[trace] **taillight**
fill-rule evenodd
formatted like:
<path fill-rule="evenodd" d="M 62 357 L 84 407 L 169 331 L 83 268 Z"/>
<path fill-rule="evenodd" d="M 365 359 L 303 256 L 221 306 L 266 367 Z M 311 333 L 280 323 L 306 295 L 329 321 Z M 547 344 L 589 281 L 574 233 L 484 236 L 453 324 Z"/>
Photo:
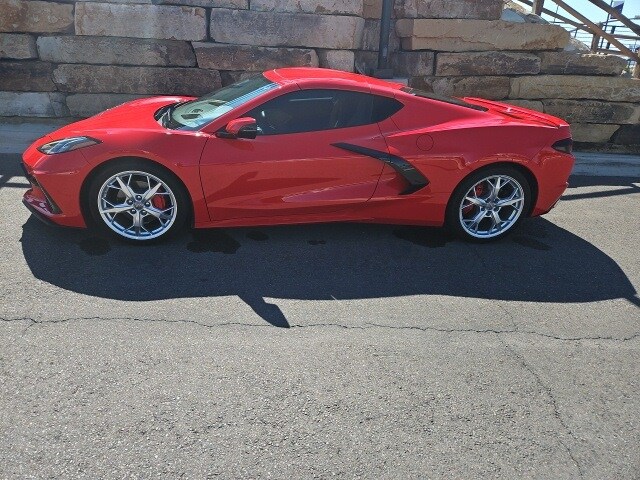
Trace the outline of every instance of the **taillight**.
<path fill-rule="evenodd" d="M 573 143 L 572 139 L 571 138 L 567 138 L 556 142 L 552 145 L 552 148 L 560 152 L 570 154 L 572 153 Z"/>

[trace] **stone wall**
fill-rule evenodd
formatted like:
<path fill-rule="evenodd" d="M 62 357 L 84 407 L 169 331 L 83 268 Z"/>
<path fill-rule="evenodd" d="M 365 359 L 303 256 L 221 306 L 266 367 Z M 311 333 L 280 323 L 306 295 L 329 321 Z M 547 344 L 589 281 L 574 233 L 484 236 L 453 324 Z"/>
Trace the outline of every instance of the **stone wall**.
<path fill-rule="evenodd" d="M 85 117 L 130 99 L 157 94 L 200 95 L 252 73 L 282 66 L 316 66 L 363 72 L 376 65 L 381 0 L 87 0 L 72 1 L 0 0 L 0 116 Z M 391 41 L 391 63 L 397 76 L 407 78 L 410 85 L 454 96 L 475 96 L 502 100 L 557 115 L 571 121 L 576 141 L 595 143 L 640 143 L 640 81 L 620 76 L 626 61 L 617 57 L 564 51 L 569 44 L 569 34 L 558 26 L 501 21 L 502 0 L 396 0 Z"/>

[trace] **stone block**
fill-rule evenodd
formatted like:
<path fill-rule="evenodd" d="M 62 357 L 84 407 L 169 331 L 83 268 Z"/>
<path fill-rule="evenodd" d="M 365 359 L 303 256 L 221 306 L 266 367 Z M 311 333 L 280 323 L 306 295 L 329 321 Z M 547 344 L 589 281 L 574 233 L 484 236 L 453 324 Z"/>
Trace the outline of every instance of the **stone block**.
<path fill-rule="evenodd" d="M 199 96 L 210 92 L 221 86 L 219 71 L 193 68 L 135 67 L 129 66 L 112 66 L 61 64 L 56 67 L 53 73 L 54 81 L 60 91 L 76 93 L 113 93 L 146 94 L 187 95 Z"/>
<path fill-rule="evenodd" d="M 350 72 L 354 72 L 354 66 L 355 56 L 353 51 L 349 50 L 324 50 L 320 49 L 316 52 L 318 53 L 319 63 L 321 67 Z"/>
<path fill-rule="evenodd" d="M 112 37 L 68 36 L 40 36 L 37 41 L 38 51 L 41 59 L 57 63 L 113 64 L 118 65 L 184 66 L 196 66 L 195 56 L 189 43 L 184 41 L 159 40 Z"/>
<path fill-rule="evenodd" d="M 442 18 L 449 19 L 453 18 L 466 19 L 498 20 L 501 16 L 503 4 L 501 0 L 396 0 L 395 5 L 395 13 L 397 18 Z"/>
<path fill-rule="evenodd" d="M 366 19 L 380 19 L 382 14 L 382 6 L 383 0 L 363 0 L 363 11 L 362 16 Z"/>
<path fill-rule="evenodd" d="M 369 19 L 365 20 L 362 39 L 359 49 L 364 50 L 376 51 L 379 49 L 380 31 L 380 20 Z M 396 35 L 394 25 L 393 19 L 392 22 L 389 40 L 389 52 L 396 52 L 400 50 L 400 38 Z"/>
<path fill-rule="evenodd" d="M 55 91 L 56 87 L 51 78 L 53 69 L 52 64 L 46 62 L 34 61 L 8 61 L 6 62 L 0 62 L 0 90 L 11 91 Z"/>
<path fill-rule="evenodd" d="M 115 106 L 143 97 L 142 95 L 120 94 L 73 94 L 66 97 L 66 104 L 71 116 L 78 117 L 89 117 Z"/>
<path fill-rule="evenodd" d="M 460 53 L 439 53 L 437 57 L 436 76 L 489 75 L 516 75 L 537 74 L 540 70 L 540 58 L 536 55 L 524 53 L 492 52 L 464 52 Z"/>
<path fill-rule="evenodd" d="M 436 77 L 428 76 L 419 76 L 417 77 L 410 77 L 408 82 L 408 86 L 417 89 L 422 90 L 426 92 L 433 92 L 433 83 Z"/>
<path fill-rule="evenodd" d="M 355 51 L 354 54 L 355 71 L 362 74 L 370 74 L 372 70 L 377 66 L 377 52 L 369 51 Z"/>
<path fill-rule="evenodd" d="M 419 18 L 444 18 L 492 20 L 500 19 L 503 6 L 502 0 L 415 0 L 417 16 Z"/>
<path fill-rule="evenodd" d="M 168 4 L 192 6 L 211 8 L 226 8 L 249 9 L 249 0 L 152 0 L 152 3 L 157 4 Z M 120 0 L 125 2 L 130 0 Z"/>
<path fill-rule="evenodd" d="M 218 43 L 226 43 L 265 46 L 286 46 L 337 49 L 355 49 L 361 44 L 364 25 L 364 19 L 353 16 L 340 16 L 318 15 L 302 13 L 285 13 L 263 12 L 243 10 L 211 9 L 210 37 Z"/>
<path fill-rule="evenodd" d="M 84 2 L 76 4 L 75 11 L 75 30 L 77 35 L 105 36 L 150 38 L 197 41 L 205 39 L 207 34 L 206 15 L 204 8 L 183 6 L 159 5 L 109 4 Z"/>
<path fill-rule="evenodd" d="M 570 36 L 568 32 L 561 27 L 553 25 L 516 23 L 499 20 L 419 19 L 401 19 L 396 22 L 396 32 L 402 39 L 402 45 L 405 50 L 432 50 L 448 52 L 483 51 L 511 50 L 515 51 L 548 50 L 563 49 L 569 42 Z"/>
<path fill-rule="evenodd" d="M 21 0 L 0 0 L 0 32 L 32 32 L 37 33 L 60 32 L 64 32 L 68 31 L 72 28 L 74 19 L 72 5 L 41 1 Z"/>
<path fill-rule="evenodd" d="M 363 16 L 363 0 L 251 0 L 250 6 L 251 10 L 273 12 L 309 13 L 318 14 L 343 15 L 350 15 Z"/>
<path fill-rule="evenodd" d="M 438 77 L 432 80 L 432 86 L 433 92 L 442 95 L 457 97 L 463 97 L 467 96 L 474 97 L 478 97 L 493 100 L 501 100 L 507 98 L 509 94 L 510 80 L 508 77 L 491 76 L 484 76 L 470 77 Z"/>
<path fill-rule="evenodd" d="M 541 101 L 529 100 L 515 100 L 509 99 L 504 101 L 504 103 L 510 104 L 515 106 L 537 111 L 544 112 L 544 106 Z"/>
<path fill-rule="evenodd" d="M 56 92 L 6 92 L 0 91 L 0 116 L 50 117 L 61 117 L 68 116 L 68 112 L 64 103 L 64 95 Z"/>
<path fill-rule="evenodd" d="M 419 0 L 395 0 L 394 5 L 394 11 L 395 17 L 399 19 L 408 18 L 417 18 L 418 14 L 417 7 L 418 9 L 417 2 Z"/>
<path fill-rule="evenodd" d="M 37 51 L 34 37 L 30 35 L 26 34 L 0 33 L 0 59 L 28 59 L 37 58 Z"/>
<path fill-rule="evenodd" d="M 544 112 L 563 119 L 570 123 L 625 124 L 633 124 L 640 123 L 640 105 L 629 103 L 596 101 L 590 100 L 575 100 L 549 99 L 543 100 L 544 108 Z"/>
<path fill-rule="evenodd" d="M 590 143 L 608 143 L 613 135 L 620 127 L 620 125 L 602 124 L 589 124 L 573 123 L 571 126 L 572 137 L 575 142 Z"/>
<path fill-rule="evenodd" d="M 574 52 L 541 52 L 539 56 L 541 60 L 541 68 L 540 73 L 547 74 L 580 75 L 612 75 L 619 76 L 627 65 L 627 61 L 624 58 L 614 55 L 587 54 Z"/>
<path fill-rule="evenodd" d="M 612 139 L 614 144 L 627 145 L 640 145 L 640 123 L 633 125 L 622 125 L 618 131 L 614 134 Z"/>
<path fill-rule="evenodd" d="M 159 3 L 163 3 L 162 1 L 156 0 L 57 0 L 66 3 L 88 2 L 99 3 L 104 3 L 127 4 L 147 4 L 147 5 Z"/>
<path fill-rule="evenodd" d="M 434 67 L 434 52 L 406 52 L 398 51 L 390 54 L 389 61 L 389 65 L 393 70 L 395 76 L 406 78 L 432 78 Z M 369 51 L 356 51 L 355 58 L 356 71 L 368 74 L 377 67 L 377 63 L 378 57 L 377 52 Z"/>
<path fill-rule="evenodd" d="M 225 86 L 244 80 L 262 72 L 240 71 L 222 71 L 220 73 L 221 77 L 222 85 Z"/>
<path fill-rule="evenodd" d="M 573 99 L 577 98 L 584 99 L 604 100 L 618 102 L 640 102 L 640 79 L 617 77 L 541 75 L 535 76 L 520 77 L 512 79 L 511 98 L 528 99 Z"/>
<path fill-rule="evenodd" d="M 194 42 L 193 46 L 197 59 L 198 66 L 201 68 L 221 70 L 237 70 L 260 71 L 281 67 L 294 66 L 302 66 L 317 67 L 319 63 L 317 54 L 313 49 L 261 47 L 257 46 L 218 44 L 211 43 Z"/>
<path fill-rule="evenodd" d="M 393 69 L 395 75 L 403 77 L 432 76 L 434 71 L 434 64 L 435 54 L 432 52 L 404 52 L 400 51 L 390 53 L 390 65 Z"/>

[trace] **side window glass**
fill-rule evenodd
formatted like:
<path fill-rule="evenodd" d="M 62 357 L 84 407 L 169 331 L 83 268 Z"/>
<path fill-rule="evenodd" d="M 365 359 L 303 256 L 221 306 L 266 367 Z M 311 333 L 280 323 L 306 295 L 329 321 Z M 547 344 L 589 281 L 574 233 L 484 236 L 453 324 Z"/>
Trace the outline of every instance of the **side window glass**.
<path fill-rule="evenodd" d="M 380 122 L 384 120 L 398 112 L 404 105 L 396 99 L 386 97 L 376 96 L 374 101 L 373 112 L 373 122 Z"/>
<path fill-rule="evenodd" d="M 305 90 L 286 94 L 269 101 L 245 114 L 256 119 L 259 134 L 266 135 L 287 134 L 345 128 L 375 123 L 373 118 L 374 104 L 374 96 L 366 93 L 338 90 L 319 90 Z"/>

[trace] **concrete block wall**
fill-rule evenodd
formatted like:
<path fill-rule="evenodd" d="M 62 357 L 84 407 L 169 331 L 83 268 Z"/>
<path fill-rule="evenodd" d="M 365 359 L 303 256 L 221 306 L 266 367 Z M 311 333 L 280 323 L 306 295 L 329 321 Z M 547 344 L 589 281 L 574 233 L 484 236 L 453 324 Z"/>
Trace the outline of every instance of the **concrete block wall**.
<path fill-rule="evenodd" d="M 256 72 L 283 66 L 318 66 L 350 71 L 366 71 L 376 63 L 382 0 L 63 0 L 0 0 L 0 116 L 47 117 L 86 117 L 117 104 L 143 96 L 159 94 L 200 95 Z M 640 81 L 619 76 L 626 62 L 617 57 L 562 51 L 569 42 L 569 34 L 556 26 L 501 22 L 502 0 L 396 0 L 391 41 L 391 62 L 397 75 L 407 77 L 411 85 L 447 95 L 476 96 L 506 101 L 567 118 L 572 123 L 576 140 L 593 143 L 640 143 Z"/>

